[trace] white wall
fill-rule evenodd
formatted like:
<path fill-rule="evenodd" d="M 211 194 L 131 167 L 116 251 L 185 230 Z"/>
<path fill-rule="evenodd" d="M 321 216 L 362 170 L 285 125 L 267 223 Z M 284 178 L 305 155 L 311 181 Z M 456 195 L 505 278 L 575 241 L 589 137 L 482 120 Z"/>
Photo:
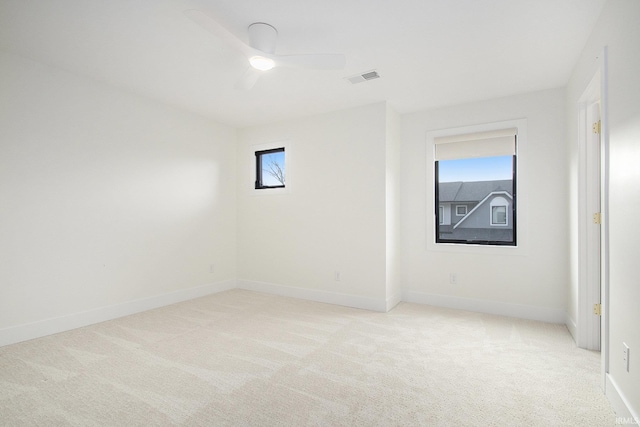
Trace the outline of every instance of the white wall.
<path fill-rule="evenodd" d="M 380 310 L 386 309 L 386 195 L 386 102 L 280 123 L 238 130 L 238 272 L 239 286 L 330 302 Z M 282 194 L 271 194 L 269 190 L 253 190 L 254 177 L 255 145 L 287 140 L 287 185 L 291 190 Z M 340 271 L 340 281 L 335 280 L 335 271 Z"/>
<path fill-rule="evenodd" d="M 403 115 L 402 178 L 401 211 L 402 225 L 402 282 L 406 300 L 557 322 L 564 322 L 568 276 L 568 258 L 566 161 L 564 89 L 554 89 L 529 94 Z M 513 120 L 526 118 L 526 141 L 520 140 L 518 163 L 518 201 L 519 209 L 518 248 L 457 248 L 446 250 L 436 250 L 427 241 L 433 241 L 433 230 L 430 194 L 433 183 L 433 163 L 427 160 L 427 133 L 431 131 Z M 450 273 L 456 273 L 457 284 L 449 284 Z"/>
<path fill-rule="evenodd" d="M 235 278 L 235 130 L 185 112 L 179 111 L 57 69 L 4 53 L 0 54 L 0 222 L 0 333 L 9 333 L 26 324 L 88 312 Z M 208 272 L 210 263 L 215 263 L 215 273 Z"/>
<path fill-rule="evenodd" d="M 636 214 L 640 209 L 640 87 L 638 77 L 640 73 L 640 3 L 636 0 L 610 0 L 606 4 L 599 20 L 570 79 L 567 90 L 568 124 L 577 123 L 578 112 L 577 101 L 596 71 L 605 45 L 608 51 L 608 120 L 604 125 L 609 138 L 609 252 L 609 331 L 610 359 L 606 392 L 616 408 L 620 412 L 620 401 L 624 402 L 626 409 L 640 421 L 640 297 L 640 287 L 638 283 L 638 243 L 640 239 L 640 230 L 637 226 Z M 569 127 L 572 165 L 577 163 L 577 130 Z M 631 349 L 631 368 L 627 373 L 622 360 L 622 342 L 627 343 Z M 577 284 L 573 284 L 568 306 L 570 311 L 575 311 L 577 304 Z"/>

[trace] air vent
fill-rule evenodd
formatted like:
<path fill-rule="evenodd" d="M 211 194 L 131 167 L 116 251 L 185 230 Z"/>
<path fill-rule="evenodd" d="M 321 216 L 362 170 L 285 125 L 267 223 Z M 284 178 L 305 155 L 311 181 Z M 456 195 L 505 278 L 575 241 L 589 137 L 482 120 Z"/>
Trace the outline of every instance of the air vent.
<path fill-rule="evenodd" d="M 362 82 L 379 78 L 380 76 L 376 70 L 371 70 L 355 76 L 349 77 L 346 79 L 349 81 L 353 84 L 361 83 Z"/>

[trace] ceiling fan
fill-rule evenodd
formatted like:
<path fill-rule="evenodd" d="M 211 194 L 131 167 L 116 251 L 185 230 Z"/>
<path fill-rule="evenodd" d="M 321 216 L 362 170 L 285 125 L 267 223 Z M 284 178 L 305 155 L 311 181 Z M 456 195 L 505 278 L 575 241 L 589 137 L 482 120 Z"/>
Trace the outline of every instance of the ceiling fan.
<path fill-rule="evenodd" d="M 245 43 L 221 25 L 209 15 L 202 11 L 193 9 L 183 12 L 187 17 L 202 27 L 245 55 L 250 65 L 235 86 L 237 89 L 248 90 L 254 85 L 263 72 L 276 67 L 293 67 L 328 70 L 345 68 L 345 56 L 341 54 L 314 54 L 280 55 L 275 54 L 276 41 L 278 33 L 274 27 L 266 23 L 258 22 L 248 26 L 249 44 Z"/>

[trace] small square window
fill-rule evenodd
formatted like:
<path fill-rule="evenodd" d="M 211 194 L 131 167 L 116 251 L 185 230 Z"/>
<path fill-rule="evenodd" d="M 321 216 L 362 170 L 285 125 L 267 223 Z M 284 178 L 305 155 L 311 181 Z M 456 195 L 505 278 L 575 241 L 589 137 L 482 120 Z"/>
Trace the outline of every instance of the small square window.
<path fill-rule="evenodd" d="M 465 205 L 457 205 L 456 208 L 456 215 L 459 216 L 465 216 L 467 213 L 467 206 Z"/>
<path fill-rule="evenodd" d="M 255 151 L 256 161 L 256 172 L 255 189 L 284 188 L 286 180 L 285 147 L 259 151 Z"/>

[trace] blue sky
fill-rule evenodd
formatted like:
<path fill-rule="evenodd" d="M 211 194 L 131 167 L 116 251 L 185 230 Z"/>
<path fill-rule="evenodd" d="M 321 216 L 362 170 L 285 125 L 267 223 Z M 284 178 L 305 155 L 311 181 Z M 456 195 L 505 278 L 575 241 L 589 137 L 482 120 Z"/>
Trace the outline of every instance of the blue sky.
<path fill-rule="evenodd" d="M 267 172 L 268 166 L 272 160 L 280 165 L 280 166 L 285 173 L 285 179 L 286 181 L 285 158 L 285 151 L 269 154 L 263 155 L 262 160 L 262 165 L 263 171 L 262 173 L 263 185 L 270 186 L 281 185 L 281 183 L 275 179 L 272 175 Z"/>
<path fill-rule="evenodd" d="M 480 181 L 491 180 L 512 179 L 512 164 L 513 160 L 512 156 L 499 156 L 497 157 L 489 157 L 449 160 L 443 160 L 439 161 L 439 182 L 470 181 Z"/>

